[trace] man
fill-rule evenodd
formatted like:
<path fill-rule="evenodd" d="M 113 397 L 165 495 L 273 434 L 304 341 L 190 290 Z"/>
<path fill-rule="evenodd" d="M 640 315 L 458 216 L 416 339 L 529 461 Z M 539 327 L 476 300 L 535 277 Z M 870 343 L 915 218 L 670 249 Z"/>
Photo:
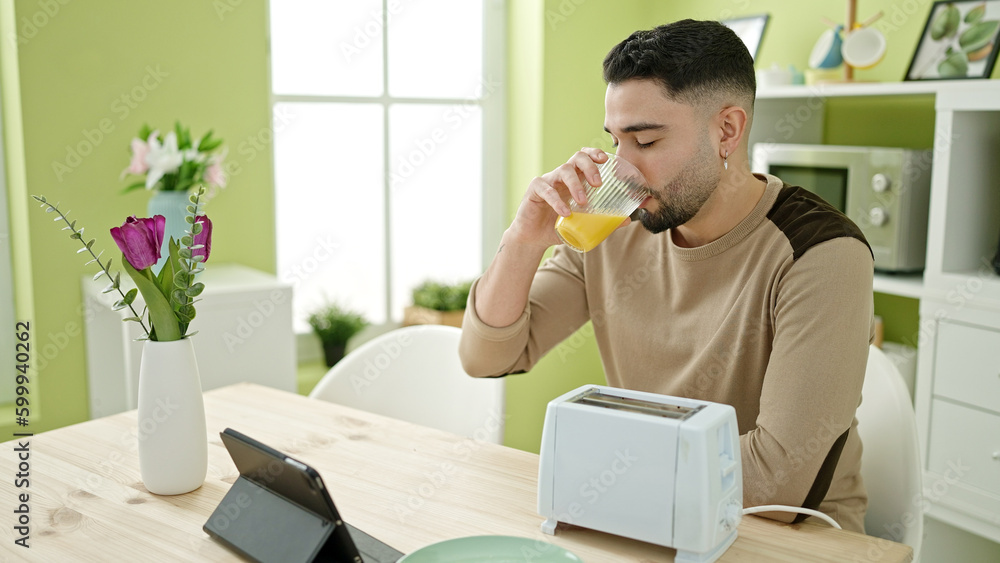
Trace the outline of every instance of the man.
<path fill-rule="evenodd" d="M 861 446 L 855 422 L 873 327 L 872 294 L 873 256 L 859 229 L 838 211 L 807 191 L 749 171 L 747 140 L 755 95 L 753 61 L 739 38 L 720 23 L 685 20 L 634 34 L 611 50 L 604 62 L 606 125 L 620 156 L 637 166 L 649 183 L 652 193 L 635 216 L 642 226 L 628 222 L 590 253 L 578 254 L 561 245 L 540 269 L 538 265 L 546 248 L 560 243 L 552 227 L 558 215 L 568 215 L 567 199 L 586 200 L 579 178 L 599 183 L 596 165 L 607 158 L 600 150 L 584 148 L 558 168 L 532 181 L 492 263 L 472 288 L 459 352 L 470 376 L 492 376 L 525 372 L 553 347 L 591 319 L 609 385 L 731 404 L 736 408 L 741 437 L 745 506 L 781 504 L 821 510 L 850 530 L 862 531 L 867 497 L 859 474 Z M 801 516 L 773 512 L 766 515 L 788 522 Z"/>

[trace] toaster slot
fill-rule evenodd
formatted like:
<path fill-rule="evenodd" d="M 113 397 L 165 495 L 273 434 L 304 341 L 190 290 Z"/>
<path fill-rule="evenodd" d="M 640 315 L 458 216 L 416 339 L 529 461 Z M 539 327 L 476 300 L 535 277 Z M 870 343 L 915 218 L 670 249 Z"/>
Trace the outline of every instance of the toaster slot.
<path fill-rule="evenodd" d="M 686 419 L 702 409 L 703 405 L 689 407 L 677 404 L 660 403 L 639 399 L 610 395 L 595 389 L 591 389 L 566 402 L 656 416 L 679 420 Z"/>

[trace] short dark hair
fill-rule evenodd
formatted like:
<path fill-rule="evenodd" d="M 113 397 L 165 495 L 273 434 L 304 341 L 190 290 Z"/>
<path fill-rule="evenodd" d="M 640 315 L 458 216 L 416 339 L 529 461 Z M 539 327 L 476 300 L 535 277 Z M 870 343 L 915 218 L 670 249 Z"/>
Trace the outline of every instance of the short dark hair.
<path fill-rule="evenodd" d="M 749 103 L 748 111 L 752 111 L 756 90 L 753 59 L 742 40 L 729 28 L 718 22 L 686 19 L 657 27 L 651 30 L 637 31 L 610 50 L 603 63 L 603 78 L 609 85 L 619 84 L 632 79 L 654 79 L 662 85 L 668 97 L 694 105 L 712 92 L 723 92 L 733 94 Z"/>

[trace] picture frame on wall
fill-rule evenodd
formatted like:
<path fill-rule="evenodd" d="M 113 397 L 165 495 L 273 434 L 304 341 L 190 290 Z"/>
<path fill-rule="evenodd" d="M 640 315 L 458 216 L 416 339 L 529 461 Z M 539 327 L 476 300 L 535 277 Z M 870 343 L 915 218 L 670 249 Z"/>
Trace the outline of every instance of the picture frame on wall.
<path fill-rule="evenodd" d="M 746 46 L 752 57 L 756 61 L 765 30 L 769 19 L 769 14 L 760 14 L 756 15 L 720 20 L 720 22 L 734 31 L 738 37 L 739 36 Z"/>
<path fill-rule="evenodd" d="M 904 79 L 908 81 L 929 80 L 990 78 L 1000 47 L 1000 0 L 955 0 L 951 1 L 934 1 Z"/>

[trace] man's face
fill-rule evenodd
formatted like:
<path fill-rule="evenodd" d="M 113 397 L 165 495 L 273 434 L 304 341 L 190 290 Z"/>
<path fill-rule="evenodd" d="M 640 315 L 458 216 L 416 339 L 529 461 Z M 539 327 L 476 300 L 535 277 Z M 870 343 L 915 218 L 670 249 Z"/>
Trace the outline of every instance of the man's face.
<path fill-rule="evenodd" d="M 638 218 L 645 228 L 654 234 L 683 225 L 694 217 L 714 192 L 721 179 L 721 163 L 709 140 L 707 119 L 693 106 L 671 100 L 666 97 L 660 85 L 652 80 L 641 79 L 608 86 L 605 100 L 606 112 L 605 130 L 609 132 L 617 148 L 617 154 L 637 167 L 649 183 L 652 196 L 642 206 Z"/>

